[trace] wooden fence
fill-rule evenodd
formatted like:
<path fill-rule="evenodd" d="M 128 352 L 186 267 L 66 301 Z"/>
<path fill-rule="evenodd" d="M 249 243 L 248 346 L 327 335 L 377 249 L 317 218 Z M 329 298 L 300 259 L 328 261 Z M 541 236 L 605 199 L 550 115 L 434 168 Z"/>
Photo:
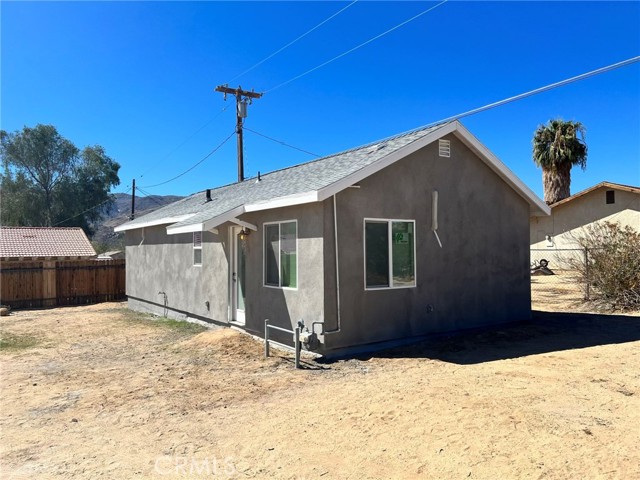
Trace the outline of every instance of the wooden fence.
<path fill-rule="evenodd" d="M 43 261 L 7 261 L 0 264 L 0 304 L 9 305 L 12 309 L 86 304 L 125 299 L 125 259 L 115 260 Z"/>

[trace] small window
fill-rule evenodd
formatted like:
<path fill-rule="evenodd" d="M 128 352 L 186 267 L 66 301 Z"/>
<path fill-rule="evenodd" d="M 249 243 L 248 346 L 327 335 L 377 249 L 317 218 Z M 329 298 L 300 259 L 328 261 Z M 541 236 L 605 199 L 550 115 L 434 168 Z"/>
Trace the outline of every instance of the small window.
<path fill-rule="evenodd" d="M 610 190 L 606 191 L 606 204 L 615 204 L 615 191 L 613 190 Z"/>
<path fill-rule="evenodd" d="M 202 266 L 202 232 L 193 232 L 193 266 Z"/>
<path fill-rule="evenodd" d="M 449 158 L 451 153 L 450 146 L 450 140 L 439 139 L 439 156 Z"/>
<path fill-rule="evenodd" d="M 365 246 L 365 289 L 415 287 L 415 220 L 365 220 L 364 242 Z"/>
<path fill-rule="evenodd" d="M 264 286 L 292 288 L 297 288 L 297 221 L 289 221 L 264 225 Z"/>

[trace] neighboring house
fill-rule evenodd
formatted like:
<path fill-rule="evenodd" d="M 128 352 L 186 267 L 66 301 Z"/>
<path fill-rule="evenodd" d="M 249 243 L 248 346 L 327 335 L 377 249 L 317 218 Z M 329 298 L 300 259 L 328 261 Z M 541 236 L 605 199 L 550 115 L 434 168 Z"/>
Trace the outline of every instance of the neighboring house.
<path fill-rule="evenodd" d="M 310 162 L 196 194 L 115 228 L 126 233 L 127 291 L 130 308 L 180 318 L 190 318 L 239 327 L 262 337 L 265 320 L 290 330 L 300 319 L 320 337 L 319 351 L 325 354 L 345 353 L 361 346 L 413 338 L 436 332 L 451 331 L 530 318 L 529 217 L 548 214 L 550 209 L 458 121 L 400 135 Z"/>
<path fill-rule="evenodd" d="M 584 227 L 592 225 L 596 222 L 604 222 L 619 223 L 623 226 L 629 226 L 640 233 L 640 187 L 635 187 L 606 182 L 602 182 L 594 186 L 551 205 L 551 215 L 547 217 L 531 217 L 530 244 L 537 256 L 544 255 L 540 250 L 575 249 L 580 247 L 576 239 L 583 231 Z"/>
<path fill-rule="evenodd" d="M 1 261 L 34 260 L 73 260 L 88 259 L 96 256 L 96 253 L 84 232 L 81 228 L 35 227 L 0 227 L 0 257 Z"/>

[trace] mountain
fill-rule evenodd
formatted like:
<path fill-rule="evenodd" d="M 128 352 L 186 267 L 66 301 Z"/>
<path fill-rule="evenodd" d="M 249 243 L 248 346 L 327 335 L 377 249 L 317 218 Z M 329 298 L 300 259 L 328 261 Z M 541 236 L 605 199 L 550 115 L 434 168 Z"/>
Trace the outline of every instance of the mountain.
<path fill-rule="evenodd" d="M 123 234 L 118 234 L 114 233 L 113 228 L 127 221 L 131 212 L 131 194 L 118 193 L 114 195 L 115 200 L 109 211 L 106 212 L 101 220 L 94 225 L 95 231 L 92 242 L 98 253 L 110 250 L 122 250 L 124 246 L 123 243 Z M 143 197 L 136 196 L 135 201 L 135 215 L 138 217 L 151 212 L 161 207 L 181 199 L 185 197 L 169 195 L 164 196 L 158 195 L 152 195 Z"/>

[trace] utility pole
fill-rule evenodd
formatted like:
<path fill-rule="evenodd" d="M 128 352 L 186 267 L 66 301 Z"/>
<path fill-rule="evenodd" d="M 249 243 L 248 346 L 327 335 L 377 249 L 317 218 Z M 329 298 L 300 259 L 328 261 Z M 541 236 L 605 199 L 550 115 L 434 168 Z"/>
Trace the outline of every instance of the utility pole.
<path fill-rule="evenodd" d="M 135 200 L 136 184 L 135 177 L 132 181 L 132 190 L 131 209 L 130 220 L 134 220 L 135 216 Z"/>
<path fill-rule="evenodd" d="M 237 118 L 236 131 L 237 135 L 238 169 L 238 182 L 242 182 L 244 179 L 243 142 L 243 120 L 247 115 L 247 104 L 251 104 L 253 99 L 261 98 L 262 94 L 253 91 L 244 91 L 239 85 L 237 89 L 230 88 L 226 85 L 222 85 L 215 88 L 215 91 L 223 93 L 225 101 L 227 94 L 234 95 L 236 99 L 236 108 Z"/>

